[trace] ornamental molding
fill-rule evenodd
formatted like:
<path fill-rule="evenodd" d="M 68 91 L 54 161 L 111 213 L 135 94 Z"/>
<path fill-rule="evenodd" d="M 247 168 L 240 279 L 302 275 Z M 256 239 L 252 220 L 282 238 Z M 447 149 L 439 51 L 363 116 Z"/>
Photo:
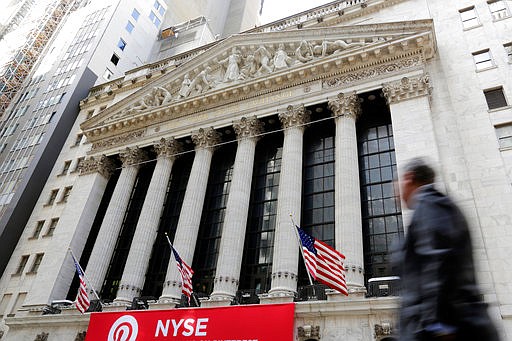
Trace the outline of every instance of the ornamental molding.
<path fill-rule="evenodd" d="M 144 137 L 146 129 L 141 129 L 136 131 L 130 132 L 117 136 L 103 140 L 100 140 L 96 142 L 92 143 L 92 151 L 97 152 L 117 146 L 126 144 Z"/>
<path fill-rule="evenodd" d="M 191 138 L 196 148 L 211 148 L 221 142 L 220 135 L 212 126 L 208 128 L 200 128 L 199 130 L 192 132 Z"/>
<path fill-rule="evenodd" d="M 139 164 L 143 162 L 148 160 L 149 159 L 147 153 L 137 147 L 133 148 L 127 148 L 119 153 L 119 156 L 122 162 L 123 167 L 132 166 L 138 167 Z"/>
<path fill-rule="evenodd" d="M 418 76 L 414 77 L 403 77 L 401 80 L 383 84 L 383 89 L 382 89 L 388 103 L 389 104 L 397 103 L 406 100 L 412 99 L 417 97 L 428 96 L 430 97 L 431 93 L 432 87 L 430 83 L 430 79 L 428 74 Z"/>
<path fill-rule="evenodd" d="M 100 174 L 104 177 L 108 179 L 112 174 L 115 170 L 115 166 L 114 162 L 105 155 L 99 156 L 92 156 L 83 161 L 80 165 L 80 176 L 96 173 Z"/>
<path fill-rule="evenodd" d="M 301 339 L 299 340 L 303 340 L 311 338 L 319 339 L 320 337 L 320 326 L 305 325 L 303 326 L 299 326 L 297 329 L 297 336 Z"/>
<path fill-rule="evenodd" d="M 182 144 L 173 138 L 167 138 L 169 139 L 162 138 L 155 146 L 154 148 L 157 153 L 158 157 L 165 157 L 169 158 L 173 160 L 176 158 L 179 153 L 183 151 L 183 147 Z"/>
<path fill-rule="evenodd" d="M 260 134 L 263 130 L 263 123 L 254 116 L 250 117 L 243 117 L 239 120 L 235 120 L 232 124 L 238 139 L 249 138 L 255 137 Z"/>
<path fill-rule="evenodd" d="M 141 131 L 147 127 L 202 112 L 207 112 L 226 105 L 249 100 L 283 90 L 299 86 L 307 88 L 310 83 L 320 80 L 324 88 L 344 86 L 414 67 L 421 67 L 426 60 L 433 57 L 436 49 L 432 20 L 420 20 L 406 22 L 305 29 L 281 32 L 247 33 L 235 35 L 222 41 L 180 65 L 171 72 L 166 73 L 149 82 L 134 93 L 109 107 L 80 125 L 95 151 L 126 144 L 127 140 L 119 137 L 138 132 L 136 138 L 143 137 Z"/>
<path fill-rule="evenodd" d="M 81 331 L 83 332 L 78 332 L 76 336 L 74 341 L 84 341 L 86 336 L 86 331 Z"/>
<path fill-rule="evenodd" d="M 278 114 L 280 120 L 284 129 L 295 127 L 301 127 L 308 123 L 309 123 L 310 119 L 311 111 L 305 109 L 304 105 L 300 105 L 294 106 L 291 105 L 287 107 L 286 111 Z"/>
<path fill-rule="evenodd" d="M 328 104 L 329 109 L 330 109 L 335 117 L 346 117 L 351 118 L 355 120 L 359 117 L 362 111 L 360 102 L 358 97 L 355 91 L 353 93 L 347 94 L 339 93 L 335 99 L 329 101 Z"/>

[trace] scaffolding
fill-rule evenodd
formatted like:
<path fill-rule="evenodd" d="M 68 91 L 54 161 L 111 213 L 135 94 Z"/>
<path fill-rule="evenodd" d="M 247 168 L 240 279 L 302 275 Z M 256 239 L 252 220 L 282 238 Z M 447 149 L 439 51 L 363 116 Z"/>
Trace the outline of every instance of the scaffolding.
<path fill-rule="evenodd" d="M 0 117 L 3 116 L 11 101 L 21 88 L 24 81 L 26 79 L 44 48 L 56 30 L 59 24 L 67 13 L 73 8 L 74 0 L 55 0 L 46 7 L 45 13 L 37 22 L 37 26 L 30 31 L 24 44 L 13 54 L 13 58 L 0 68 Z"/>
<path fill-rule="evenodd" d="M 8 33 L 16 29 L 21 23 L 28 13 L 30 9 L 35 2 L 35 0 L 23 0 L 23 2 L 19 9 L 13 14 L 8 23 L 4 26 L 0 28 L 0 40 Z"/>

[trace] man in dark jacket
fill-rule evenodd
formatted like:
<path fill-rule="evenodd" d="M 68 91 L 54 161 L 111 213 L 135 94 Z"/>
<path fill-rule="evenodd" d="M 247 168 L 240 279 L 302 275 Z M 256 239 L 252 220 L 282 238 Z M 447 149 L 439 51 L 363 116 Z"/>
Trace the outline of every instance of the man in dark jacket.
<path fill-rule="evenodd" d="M 399 253 L 402 287 L 402 306 L 400 314 L 400 341 L 432 340 L 497 341 L 499 337 L 487 313 L 487 306 L 481 299 L 481 294 L 476 283 L 471 241 L 467 223 L 461 212 L 451 199 L 436 190 L 433 185 L 435 178 L 434 170 L 423 159 L 413 159 L 406 165 L 400 184 L 402 198 L 407 207 L 414 210 L 404 243 Z"/>

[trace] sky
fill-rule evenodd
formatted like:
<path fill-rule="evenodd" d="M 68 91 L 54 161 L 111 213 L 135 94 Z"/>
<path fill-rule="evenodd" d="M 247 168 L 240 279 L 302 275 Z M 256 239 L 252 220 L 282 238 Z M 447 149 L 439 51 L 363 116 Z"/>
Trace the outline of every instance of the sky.
<path fill-rule="evenodd" d="M 332 0 L 264 0 L 263 12 L 260 19 L 262 24 L 277 20 L 306 10 L 312 8 L 334 1 Z"/>

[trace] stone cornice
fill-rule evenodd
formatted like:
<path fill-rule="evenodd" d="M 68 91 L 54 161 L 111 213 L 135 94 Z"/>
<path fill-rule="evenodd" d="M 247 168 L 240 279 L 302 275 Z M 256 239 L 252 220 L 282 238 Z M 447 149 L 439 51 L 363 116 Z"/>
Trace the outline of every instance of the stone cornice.
<path fill-rule="evenodd" d="M 432 87 L 431 88 L 430 80 L 428 74 L 410 78 L 405 77 L 398 81 L 387 83 L 383 85 L 383 92 L 387 100 L 388 104 L 396 103 L 402 101 L 418 97 L 425 96 L 430 96 Z"/>

